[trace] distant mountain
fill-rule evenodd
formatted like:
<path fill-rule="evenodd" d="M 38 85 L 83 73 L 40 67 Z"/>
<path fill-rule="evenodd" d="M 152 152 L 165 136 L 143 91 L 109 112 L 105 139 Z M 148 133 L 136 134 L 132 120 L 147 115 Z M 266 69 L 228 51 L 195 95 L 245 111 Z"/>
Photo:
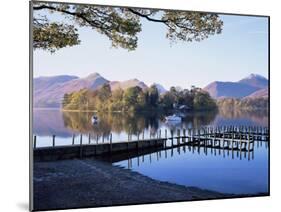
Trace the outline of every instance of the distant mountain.
<path fill-rule="evenodd" d="M 268 88 L 264 88 L 262 89 L 261 89 L 245 97 L 244 96 L 244 100 L 246 98 L 267 98 L 268 96 Z"/>
<path fill-rule="evenodd" d="M 168 91 L 160 84 L 155 83 L 152 85 L 155 85 L 160 95 L 165 93 Z"/>
<path fill-rule="evenodd" d="M 79 91 L 81 89 L 88 89 L 95 90 L 101 86 L 109 81 L 104 78 L 97 73 L 95 73 L 83 78 L 73 77 L 65 78 L 69 80 L 60 80 L 56 81 L 55 79 L 61 79 L 61 76 L 58 76 L 47 78 L 43 81 L 38 78 L 34 79 L 34 107 L 60 107 L 61 105 L 62 99 L 65 93 L 70 93 L 75 91 Z"/>
<path fill-rule="evenodd" d="M 95 90 L 101 86 L 109 81 L 97 73 L 94 73 L 84 78 L 80 78 L 70 81 L 67 82 L 60 87 L 60 90 L 67 93 L 83 89 L 85 88 Z"/>
<path fill-rule="evenodd" d="M 123 82 L 117 81 L 112 81 L 110 82 L 111 90 L 113 91 L 119 88 L 124 90 L 131 87 L 135 87 L 137 86 L 143 89 L 143 90 L 149 87 L 144 83 L 145 82 L 140 81 L 137 79 L 130 79 L 132 80 L 121 81 Z"/>
<path fill-rule="evenodd" d="M 229 97 L 238 98 L 242 98 L 249 95 L 254 92 L 258 90 L 258 88 L 245 84 L 233 82 L 221 82 L 218 81 L 214 82 L 205 87 L 204 90 L 208 91 L 210 95 L 214 98 L 224 98 Z"/>
<path fill-rule="evenodd" d="M 71 80 L 79 78 L 75 76 L 63 75 L 59 75 L 61 76 L 42 77 L 35 78 L 33 81 L 34 90 L 37 91 L 43 90 L 48 88 L 56 84 L 64 83 Z"/>
<path fill-rule="evenodd" d="M 268 85 L 268 80 L 264 77 L 260 75 L 254 74 L 252 74 L 247 77 L 237 82 L 253 86 L 254 87 L 262 88 L 266 88 Z"/>
<path fill-rule="evenodd" d="M 95 90 L 99 88 L 106 83 L 110 84 L 112 90 L 115 90 L 119 88 L 124 89 L 124 90 L 130 87 L 138 86 L 143 89 L 149 88 L 144 82 L 137 79 L 133 79 L 120 82 L 118 81 L 110 81 L 104 78 L 98 73 L 94 73 L 84 78 L 79 78 L 75 76 L 68 76 L 68 75 L 49 77 L 44 77 L 34 78 L 34 95 L 33 97 L 34 107 L 53 107 L 57 108 L 61 107 L 61 103 L 65 93 L 69 93 L 83 89 Z"/>
<path fill-rule="evenodd" d="M 262 88 L 267 88 L 268 83 L 267 79 L 259 75 L 252 74 L 248 77 L 244 78 L 241 80 L 237 82 L 226 82 L 216 81 L 211 83 L 204 88 L 204 90 L 208 91 L 210 95 L 214 98 L 225 98 L 229 97 L 234 98 L 242 98 L 248 96 Z"/>

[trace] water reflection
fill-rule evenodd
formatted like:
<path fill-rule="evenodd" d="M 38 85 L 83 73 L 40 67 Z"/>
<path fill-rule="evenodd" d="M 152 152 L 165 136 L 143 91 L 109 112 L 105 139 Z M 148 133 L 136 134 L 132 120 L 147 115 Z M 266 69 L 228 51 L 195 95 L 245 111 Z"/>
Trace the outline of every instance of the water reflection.
<path fill-rule="evenodd" d="M 73 133 L 77 135 L 82 133 L 84 137 L 90 134 L 92 138 L 104 136 L 108 137 L 112 132 L 113 142 L 118 141 L 125 140 L 128 134 L 135 136 L 142 134 L 146 137 L 156 134 L 159 130 L 171 132 L 171 130 L 176 131 L 176 129 L 201 128 L 208 125 L 217 126 L 231 125 L 240 126 L 238 125 L 249 126 L 253 125 L 258 126 L 268 126 L 268 120 L 267 111 L 252 112 L 242 111 L 231 111 L 225 110 L 206 112 L 188 113 L 183 119 L 183 121 L 176 124 L 169 124 L 164 122 L 165 115 L 154 113 L 139 114 L 121 113 L 98 113 L 99 123 L 94 126 L 91 122 L 91 118 L 94 113 L 86 112 L 71 112 L 56 110 L 38 110 L 34 109 L 34 119 L 33 132 L 38 138 L 38 144 L 40 147 L 40 137 L 46 137 L 45 140 L 53 135 L 56 135 L 56 139 L 68 139 L 66 143 L 70 143 Z M 65 141 L 58 141 L 62 143 Z"/>
<path fill-rule="evenodd" d="M 203 189 L 208 189 L 222 192 L 240 194 L 244 194 L 268 193 L 268 142 L 256 141 L 254 145 L 254 151 L 237 151 L 208 148 L 196 146 L 185 146 L 169 149 L 160 150 L 143 154 L 133 155 L 128 153 L 123 156 L 123 160 L 120 161 L 120 156 L 117 158 L 111 157 L 113 165 L 129 169 L 158 180 L 165 181 L 182 185 L 199 187 Z"/>
<path fill-rule="evenodd" d="M 249 194 L 268 191 L 268 150 L 266 142 L 255 142 L 255 150 L 252 152 L 226 151 L 210 148 L 206 149 L 199 147 L 185 146 L 164 150 L 160 150 L 153 153 L 144 154 L 139 156 L 127 154 L 122 158 L 117 159 L 119 162 L 112 160 L 116 165 L 131 169 L 157 180 L 166 181 L 182 185 L 193 186 L 223 192 L 245 194 Z M 56 144 L 63 145 L 72 143 L 72 134 L 76 135 L 74 143 L 79 144 L 80 137 L 78 134 L 83 134 L 83 142 L 88 143 L 88 133 L 92 136 L 103 135 L 107 136 L 112 132 L 113 141 L 127 140 L 127 133 L 136 135 L 144 131 L 146 139 L 151 132 L 156 132 L 161 129 L 163 133 L 167 129 L 168 131 L 178 129 L 198 128 L 206 125 L 215 126 L 233 125 L 236 126 L 268 126 L 268 111 L 251 112 L 247 111 L 233 111 L 221 110 L 217 112 L 209 112 L 193 113 L 187 114 L 181 123 L 169 125 L 164 122 L 164 115 L 158 114 L 131 114 L 113 113 L 97 114 L 100 120 L 98 125 L 91 125 L 91 117 L 94 113 L 78 112 L 64 112 L 57 110 L 34 110 L 34 119 L 33 132 L 37 137 L 37 146 L 47 146 L 52 145 L 52 135 L 56 135 Z"/>
<path fill-rule="evenodd" d="M 218 125 L 233 125 L 233 123 L 236 123 L 236 125 L 244 125 L 249 126 L 254 125 L 267 127 L 268 125 L 268 110 L 258 110 L 254 111 L 242 110 L 237 110 L 226 108 L 220 108 L 219 112 L 215 120 L 214 121 L 215 124 L 218 123 Z"/>

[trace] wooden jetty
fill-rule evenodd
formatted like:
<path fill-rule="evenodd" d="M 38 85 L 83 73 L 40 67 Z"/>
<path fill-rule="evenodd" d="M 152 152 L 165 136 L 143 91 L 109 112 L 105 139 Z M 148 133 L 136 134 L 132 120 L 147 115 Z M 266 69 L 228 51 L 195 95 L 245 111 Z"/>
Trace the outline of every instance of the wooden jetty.
<path fill-rule="evenodd" d="M 55 140 L 56 136 L 52 135 L 52 146 L 48 147 L 37 147 L 36 145 L 37 139 L 35 134 L 34 137 L 33 150 L 34 156 L 34 160 L 42 161 L 51 160 L 68 159 L 68 158 L 97 156 L 110 155 L 121 155 L 129 152 L 134 153 L 139 153 L 140 151 L 147 152 L 172 149 L 185 146 L 190 147 L 201 147 L 204 149 L 224 150 L 242 152 L 250 152 L 254 151 L 254 146 L 255 142 L 264 142 L 268 143 L 269 139 L 269 132 L 268 128 L 260 127 L 245 127 L 241 126 L 237 127 L 233 126 L 226 126 L 222 127 L 207 127 L 196 129 L 183 129 L 171 130 L 168 136 L 168 129 L 162 135 L 160 130 L 154 133 L 150 133 L 148 138 L 145 138 L 144 133 L 135 134 L 136 140 L 132 140 L 132 134 L 128 134 L 128 140 L 124 141 L 114 142 L 112 140 L 112 134 L 106 136 L 96 137 L 95 142 L 91 141 L 91 136 L 89 133 L 87 144 L 83 143 L 82 139 L 83 137 L 81 133 L 79 145 L 74 143 L 75 135 L 72 136 L 72 145 L 61 146 L 57 146 Z"/>

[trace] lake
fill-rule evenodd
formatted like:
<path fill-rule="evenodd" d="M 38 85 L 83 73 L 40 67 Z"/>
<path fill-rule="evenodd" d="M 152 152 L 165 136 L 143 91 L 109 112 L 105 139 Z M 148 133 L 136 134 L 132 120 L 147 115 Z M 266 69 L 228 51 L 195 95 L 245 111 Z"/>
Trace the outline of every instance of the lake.
<path fill-rule="evenodd" d="M 157 180 L 175 183 L 180 185 L 193 186 L 205 189 L 228 193 L 243 194 L 249 194 L 264 193 L 268 192 L 268 146 L 267 142 L 256 142 L 254 146 L 254 151 L 249 154 L 227 151 L 221 151 L 209 149 L 205 153 L 202 148 L 181 147 L 165 151 L 165 150 L 142 156 L 128 159 L 113 163 L 113 165 L 130 169 Z M 132 135 L 132 140 L 137 139 L 137 135 L 140 134 L 147 138 L 154 135 L 161 130 L 162 132 L 180 129 L 197 128 L 207 126 L 225 126 L 229 125 L 240 126 L 257 126 L 268 127 L 268 116 L 267 111 L 249 112 L 236 110 L 236 111 L 221 110 L 218 112 L 200 112 L 187 114 L 181 123 L 175 124 L 166 124 L 162 115 L 152 113 L 148 114 L 123 114 L 119 113 L 105 114 L 96 114 L 100 120 L 98 124 L 92 126 L 91 118 L 94 113 L 86 112 L 65 112 L 58 110 L 50 110 L 34 109 L 33 116 L 33 132 L 37 137 L 37 147 L 52 146 L 52 135 L 56 135 L 56 145 L 68 145 L 72 144 L 72 136 L 75 135 L 75 144 L 80 142 L 80 133 L 83 137 L 83 143 L 88 143 L 90 134 L 90 142 L 95 143 L 99 138 L 99 142 L 107 142 L 111 133 L 113 142 L 124 141 L 128 140 L 128 134 Z"/>

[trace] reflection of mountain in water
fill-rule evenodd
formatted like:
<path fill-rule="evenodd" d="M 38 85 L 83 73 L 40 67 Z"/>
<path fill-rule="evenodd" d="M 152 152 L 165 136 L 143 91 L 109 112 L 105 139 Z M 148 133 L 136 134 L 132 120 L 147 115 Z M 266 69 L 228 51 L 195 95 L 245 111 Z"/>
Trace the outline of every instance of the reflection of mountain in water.
<path fill-rule="evenodd" d="M 268 111 L 266 110 L 251 111 L 243 110 L 233 110 L 226 108 L 220 108 L 220 109 L 219 113 L 214 122 L 215 125 L 234 125 L 235 122 L 235 125 L 255 125 L 268 127 Z"/>
<path fill-rule="evenodd" d="M 34 109 L 33 112 L 33 133 L 42 136 L 46 136 L 55 135 L 63 137 L 68 137 L 72 135 L 72 130 L 68 129 L 65 127 L 61 111 L 57 110 L 40 110 Z"/>
<path fill-rule="evenodd" d="M 107 136 L 111 133 L 115 133 L 119 134 L 123 133 L 136 135 L 145 131 L 153 133 L 162 128 L 166 128 L 175 130 L 182 128 L 190 128 L 194 127 L 197 128 L 208 125 L 253 125 L 268 126 L 268 115 L 266 111 L 262 111 L 256 112 L 220 110 L 220 112 L 199 112 L 186 114 L 186 115 L 182 122 L 177 124 L 168 124 L 164 122 L 165 115 L 161 115 L 156 113 L 142 114 L 118 113 L 102 113 L 96 114 L 99 119 L 99 123 L 96 125 L 92 125 L 91 120 L 93 113 L 87 112 L 69 112 L 57 110 L 34 110 L 34 134 L 41 136 L 49 136 L 53 134 L 62 137 L 70 137 L 73 133 L 77 134 L 80 133 L 96 135 L 103 135 Z"/>

